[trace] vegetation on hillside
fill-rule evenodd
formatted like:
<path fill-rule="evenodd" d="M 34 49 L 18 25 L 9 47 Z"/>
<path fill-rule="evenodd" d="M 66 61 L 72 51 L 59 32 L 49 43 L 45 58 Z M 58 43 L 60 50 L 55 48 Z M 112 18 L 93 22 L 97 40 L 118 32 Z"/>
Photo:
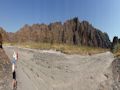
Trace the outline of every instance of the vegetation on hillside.
<path fill-rule="evenodd" d="M 119 39 L 116 35 L 113 39 L 111 49 L 111 51 L 116 55 L 114 56 L 119 57 L 120 55 L 120 37 Z"/>
<path fill-rule="evenodd" d="M 100 53 L 107 51 L 109 50 L 107 49 L 99 48 L 95 47 L 81 46 L 76 45 L 62 44 L 56 44 L 44 43 L 26 42 L 27 43 L 23 43 L 17 44 L 19 43 L 15 44 L 17 43 L 5 43 L 2 45 L 11 46 L 16 46 L 26 48 L 39 49 L 44 50 L 48 50 L 52 49 L 58 51 L 60 51 L 67 54 L 78 54 L 87 55 L 85 54 L 90 55 Z"/>
<path fill-rule="evenodd" d="M 120 43 L 116 44 L 113 48 L 113 50 L 112 50 L 116 57 L 120 57 Z"/>

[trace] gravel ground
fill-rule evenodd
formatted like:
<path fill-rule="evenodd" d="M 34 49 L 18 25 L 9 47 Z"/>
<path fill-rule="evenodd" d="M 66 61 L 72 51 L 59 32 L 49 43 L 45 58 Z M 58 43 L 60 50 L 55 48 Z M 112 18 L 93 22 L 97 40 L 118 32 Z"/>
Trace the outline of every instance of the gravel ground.
<path fill-rule="evenodd" d="M 114 56 L 109 52 L 93 55 L 89 56 L 73 55 L 68 55 L 58 52 L 51 50 L 45 51 L 47 50 L 37 50 L 13 47 L 4 47 L 5 50 L 10 59 L 12 59 L 13 50 L 18 51 L 19 57 L 19 59 L 17 63 L 17 76 L 18 86 L 17 90 L 113 90 L 113 85 L 114 81 L 113 76 L 112 69 L 111 65 L 114 59 Z"/>

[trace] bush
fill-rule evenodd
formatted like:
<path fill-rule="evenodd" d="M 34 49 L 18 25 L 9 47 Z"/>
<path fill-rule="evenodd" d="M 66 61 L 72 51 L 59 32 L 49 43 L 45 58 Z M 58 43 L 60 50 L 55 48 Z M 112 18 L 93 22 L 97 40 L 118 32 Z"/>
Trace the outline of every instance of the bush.
<path fill-rule="evenodd" d="M 113 48 L 113 53 L 118 53 L 120 50 L 120 43 L 116 44 Z"/>

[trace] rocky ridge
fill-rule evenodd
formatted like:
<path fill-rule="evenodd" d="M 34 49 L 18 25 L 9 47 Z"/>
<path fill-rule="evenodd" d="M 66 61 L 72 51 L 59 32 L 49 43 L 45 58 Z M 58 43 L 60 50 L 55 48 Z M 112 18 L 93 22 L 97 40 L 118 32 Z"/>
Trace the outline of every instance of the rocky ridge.
<path fill-rule="evenodd" d="M 9 42 L 20 42 L 18 43 L 25 42 L 35 42 L 52 43 L 50 44 L 57 43 L 69 44 L 78 45 L 82 45 L 96 47 L 109 48 L 111 46 L 111 42 L 110 42 L 108 34 L 106 33 L 101 32 L 100 30 L 93 27 L 89 22 L 85 21 L 78 21 L 80 20 L 76 17 L 74 18 L 66 21 L 62 24 L 61 22 L 56 22 L 48 24 L 50 25 L 42 24 L 35 24 L 31 25 L 31 26 L 26 24 L 25 26 L 24 26 L 18 31 L 14 33 L 7 33 L 8 37 L 6 35 L 6 37 Z"/>

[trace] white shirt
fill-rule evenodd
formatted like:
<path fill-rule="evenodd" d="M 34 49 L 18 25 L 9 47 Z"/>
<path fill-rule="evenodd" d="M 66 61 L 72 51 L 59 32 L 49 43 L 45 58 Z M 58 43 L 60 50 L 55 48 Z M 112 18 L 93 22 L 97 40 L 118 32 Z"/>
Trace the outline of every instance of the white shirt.
<path fill-rule="evenodd" d="M 14 51 L 13 57 L 16 61 L 17 59 L 17 55 Z"/>

